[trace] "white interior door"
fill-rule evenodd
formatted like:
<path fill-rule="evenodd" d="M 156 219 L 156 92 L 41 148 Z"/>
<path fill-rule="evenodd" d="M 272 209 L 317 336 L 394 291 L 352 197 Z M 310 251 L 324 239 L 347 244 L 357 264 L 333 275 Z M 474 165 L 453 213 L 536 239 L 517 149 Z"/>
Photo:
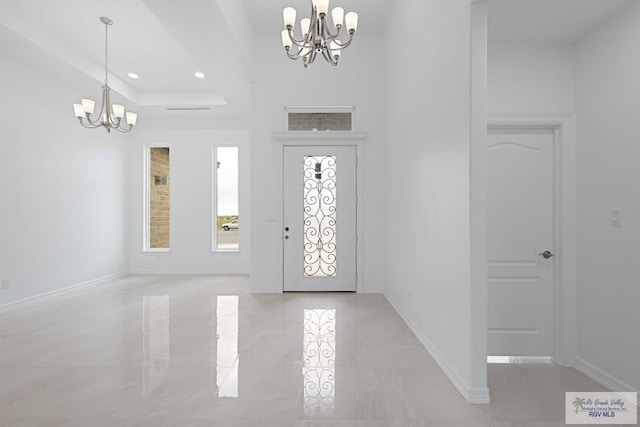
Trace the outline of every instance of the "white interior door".
<path fill-rule="evenodd" d="M 356 291 L 356 146 L 286 146 L 284 150 L 284 231 L 284 291 Z"/>
<path fill-rule="evenodd" d="M 489 260 L 488 301 L 488 354 L 492 356 L 552 356 L 554 352 L 554 291 L 554 272 L 555 268 L 554 243 L 554 136 L 551 130 L 505 131 L 494 130 L 489 132 L 488 145 L 488 255 Z"/>

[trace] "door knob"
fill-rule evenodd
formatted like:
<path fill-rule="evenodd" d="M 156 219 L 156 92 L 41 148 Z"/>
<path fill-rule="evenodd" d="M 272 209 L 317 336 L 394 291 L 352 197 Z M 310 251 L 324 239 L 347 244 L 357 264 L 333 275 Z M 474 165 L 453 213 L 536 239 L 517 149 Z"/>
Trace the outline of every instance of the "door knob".
<path fill-rule="evenodd" d="M 554 254 L 548 250 L 545 250 L 545 251 L 537 255 L 544 257 L 542 258 L 548 259 L 554 256 Z"/>

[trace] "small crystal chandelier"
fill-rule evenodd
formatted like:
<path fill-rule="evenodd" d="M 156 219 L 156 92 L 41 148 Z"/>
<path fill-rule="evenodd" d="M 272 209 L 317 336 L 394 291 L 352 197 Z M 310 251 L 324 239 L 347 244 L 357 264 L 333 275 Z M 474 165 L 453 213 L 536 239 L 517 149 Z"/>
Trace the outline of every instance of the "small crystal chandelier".
<path fill-rule="evenodd" d="M 333 35 L 327 21 L 327 14 L 329 6 L 329 0 L 312 0 L 312 7 L 311 18 L 301 19 L 300 23 L 302 38 L 299 40 L 294 37 L 294 31 L 297 11 L 292 7 L 284 7 L 283 14 L 285 30 L 281 33 L 283 46 L 289 58 L 294 60 L 301 59 L 307 69 L 314 61 L 319 52 L 331 65 L 336 66 L 342 50 L 351 44 L 353 36 L 357 29 L 358 17 L 357 12 L 350 12 L 345 15 L 343 8 L 337 7 L 332 10 L 333 27 L 337 30 Z M 348 39 L 344 43 L 338 39 L 344 21 L 348 34 Z M 294 53 L 292 49 L 294 44 L 297 48 Z"/>
<path fill-rule="evenodd" d="M 101 17 L 100 20 L 105 26 L 105 75 L 104 84 L 102 87 L 102 100 L 100 112 L 96 120 L 90 119 L 94 111 L 95 102 L 90 99 L 81 99 L 81 104 L 73 104 L 75 114 L 82 126 L 86 128 L 93 128 L 104 127 L 109 132 L 114 129 L 120 132 L 126 133 L 131 131 L 137 122 L 137 114 L 132 112 L 126 112 L 127 128 L 123 120 L 125 113 L 125 106 L 118 104 L 111 104 L 110 97 L 110 88 L 108 84 L 108 38 L 107 34 L 108 26 L 113 25 L 113 21 L 107 17 Z"/>

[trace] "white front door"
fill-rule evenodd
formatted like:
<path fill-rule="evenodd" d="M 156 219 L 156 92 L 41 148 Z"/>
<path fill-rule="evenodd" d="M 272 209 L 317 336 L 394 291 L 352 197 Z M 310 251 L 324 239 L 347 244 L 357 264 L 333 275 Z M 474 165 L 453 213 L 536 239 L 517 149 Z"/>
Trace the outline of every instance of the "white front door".
<path fill-rule="evenodd" d="M 284 151 L 284 231 L 284 291 L 356 291 L 356 146 L 285 146 Z"/>
<path fill-rule="evenodd" d="M 520 132 L 515 130 L 490 130 L 488 140 L 488 293 L 488 354 L 492 356 L 554 356 L 554 305 L 554 275 L 555 265 L 554 246 L 554 136 L 551 130 L 528 130 Z"/>

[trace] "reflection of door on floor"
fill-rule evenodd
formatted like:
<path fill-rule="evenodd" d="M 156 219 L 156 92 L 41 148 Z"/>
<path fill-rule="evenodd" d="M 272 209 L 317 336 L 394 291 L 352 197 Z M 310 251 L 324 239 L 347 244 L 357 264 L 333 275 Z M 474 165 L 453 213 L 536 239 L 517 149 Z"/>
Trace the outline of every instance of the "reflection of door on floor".
<path fill-rule="evenodd" d="M 356 146 L 285 146 L 284 151 L 284 225 L 283 235 L 284 241 L 284 291 L 356 291 Z"/>
<path fill-rule="evenodd" d="M 491 130 L 488 139 L 488 246 L 489 270 L 488 293 L 488 354 L 492 356 L 552 356 L 554 352 L 554 286 L 555 259 L 554 254 L 554 136 L 551 130 L 511 130 Z"/>

